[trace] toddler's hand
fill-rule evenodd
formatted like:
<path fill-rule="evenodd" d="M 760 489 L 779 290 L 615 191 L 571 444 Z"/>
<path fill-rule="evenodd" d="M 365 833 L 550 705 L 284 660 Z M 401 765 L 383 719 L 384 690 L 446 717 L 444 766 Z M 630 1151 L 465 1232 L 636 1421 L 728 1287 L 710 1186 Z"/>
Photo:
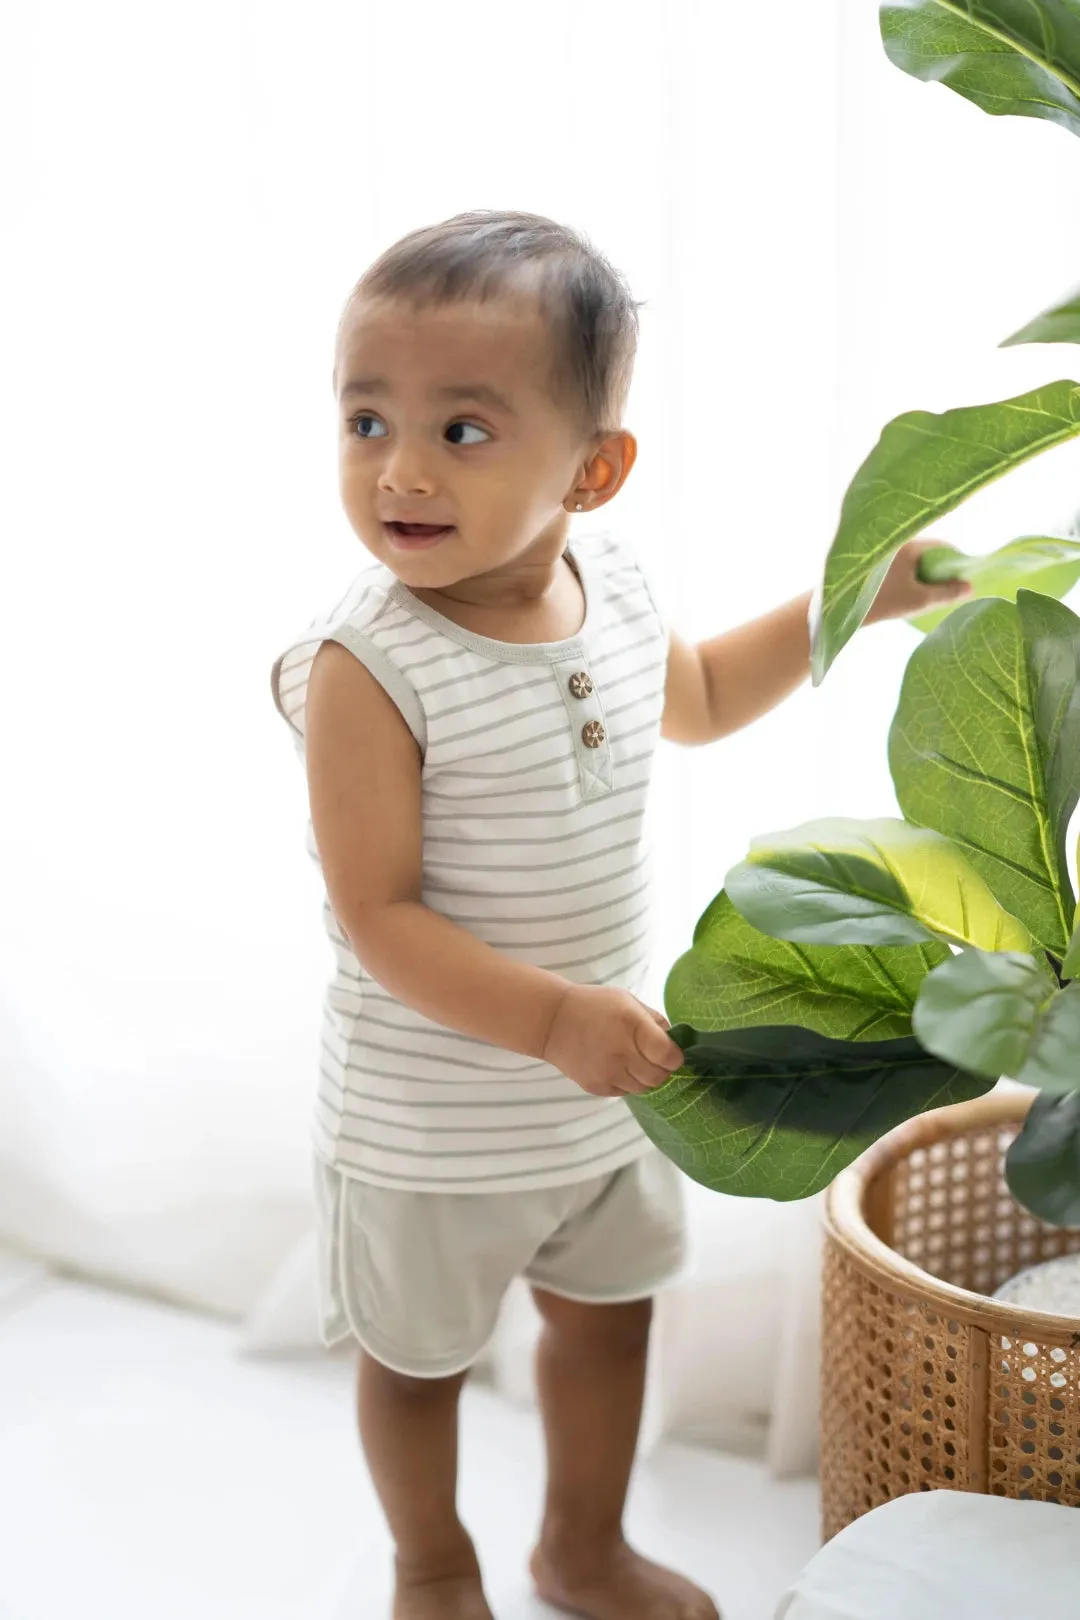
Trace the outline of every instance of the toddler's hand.
<path fill-rule="evenodd" d="M 925 613 L 970 595 L 972 587 L 968 581 L 956 580 L 933 584 L 922 582 L 916 574 L 922 553 L 942 545 L 941 541 L 924 539 L 909 542 L 898 551 L 880 588 L 866 619 L 867 623 Z"/>
<path fill-rule="evenodd" d="M 648 1008 L 624 989 L 574 985 L 564 995 L 553 1020 L 543 1054 L 544 1059 L 592 1095 L 605 1097 L 644 1093 L 664 1083 L 685 1059 L 681 1049 L 664 1032 L 670 1027 L 663 1015 Z"/>

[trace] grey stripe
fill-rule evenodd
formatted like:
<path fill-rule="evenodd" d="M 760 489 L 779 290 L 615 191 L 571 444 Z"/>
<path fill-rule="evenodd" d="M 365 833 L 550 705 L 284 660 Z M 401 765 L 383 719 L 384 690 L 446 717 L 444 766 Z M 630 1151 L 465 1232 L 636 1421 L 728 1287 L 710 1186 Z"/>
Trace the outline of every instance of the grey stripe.
<path fill-rule="evenodd" d="M 624 615 L 620 615 L 617 620 L 618 629 L 622 629 L 650 618 L 655 620 L 656 614 L 647 593 L 641 592 L 642 596 L 646 602 L 646 606 L 638 611 Z M 628 594 L 621 599 L 622 606 L 629 605 L 633 598 Z"/>
<path fill-rule="evenodd" d="M 446 1084 L 422 1080 L 407 1076 L 401 1077 L 390 1095 L 379 1094 L 362 1084 L 366 1077 L 361 1073 L 361 1084 L 342 1089 L 342 1097 L 351 1096 L 372 1107 L 390 1107 L 417 1110 L 469 1109 L 487 1112 L 492 1109 L 547 1109 L 574 1106 L 578 1099 L 566 1096 L 573 1083 L 559 1075 L 560 1095 L 533 1097 L 506 1094 L 512 1089 L 508 1086 L 502 1088 L 504 1094 L 492 1098 L 488 1093 L 499 1089 L 478 1081 L 472 1088 L 467 1082 L 454 1082 L 451 1095 Z M 431 1084 L 436 1094 L 431 1096 L 421 1093 L 419 1088 Z M 330 1101 L 327 1105 L 339 1114 L 343 1105 Z M 596 1102 L 581 1090 L 580 1098 L 583 1103 Z M 476 1095 L 461 1095 L 475 1091 Z"/>
<path fill-rule="evenodd" d="M 631 967 L 636 967 L 639 972 L 644 968 L 647 959 L 643 957 L 639 963 L 632 962 L 594 981 L 589 981 L 601 987 L 608 987 L 628 975 Z M 476 1044 L 496 1050 L 500 1049 L 481 1039 L 463 1035 L 458 1032 L 440 1029 L 437 1033 L 445 1039 L 457 1039 L 476 1042 Z M 363 1002 L 369 999 L 363 989 L 354 990 L 340 984 L 336 984 L 331 989 L 330 994 L 348 995 Z M 366 1006 L 349 1013 L 343 1013 L 336 1009 L 340 1016 L 349 1016 L 361 1021 L 365 1020 L 378 1021 L 368 1012 Z M 388 996 L 384 1002 L 378 1002 L 385 1009 L 398 1005 Z M 436 1033 L 437 1032 L 418 1029 L 409 1033 Z M 534 1080 L 525 1082 L 531 1084 L 548 1083 L 547 1081 Z M 338 978 L 344 976 L 343 970 L 339 970 Z M 396 1029 L 401 1026 L 387 1025 L 386 1027 Z M 378 989 L 372 982 L 369 988 Z M 484 1069 L 477 1072 L 490 1072 Z M 460 1082 L 447 1082 L 452 1085 Z M 382 1078 L 394 1078 L 386 1075 Z"/>
<path fill-rule="evenodd" d="M 346 1094 L 346 1089 L 340 1080 L 325 1070 L 320 1063 L 320 1077 L 330 1083 L 337 1091 L 343 1100 Z M 341 1065 L 344 1066 L 341 1060 L 323 1042 L 323 1051 Z"/>
<path fill-rule="evenodd" d="M 425 1184 L 452 1187 L 467 1182 L 473 1185 L 488 1182 L 518 1181 L 524 1184 L 531 1180 L 548 1177 L 552 1168 L 550 1163 L 530 1170 L 491 1172 L 466 1176 L 438 1176 L 424 1173 Z M 632 1132 L 627 1140 L 617 1139 L 602 1151 L 580 1160 L 565 1162 L 560 1158 L 560 1168 L 577 1171 L 599 1163 L 624 1150 L 633 1138 Z M 382 1181 L 412 1184 L 414 1177 L 386 1171 L 380 1167 L 376 1172 Z M 342 1140 L 363 1146 L 368 1145 L 363 1138 L 342 1133 Z M 379 1148 L 379 1152 L 392 1156 L 399 1150 Z M 627 1112 L 627 1120 L 639 1131 L 633 1116 Z M 612 1135 L 618 1134 L 613 1128 Z"/>
<path fill-rule="evenodd" d="M 476 800 L 519 797 L 542 792 L 565 792 L 568 787 L 576 789 L 578 785 L 576 777 L 568 777 L 565 782 L 509 789 L 483 793 L 475 796 L 441 794 L 425 787 L 425 793 L 428 798 L 458 805 L 469 813 L 481 814 L 485 813 L 475 809 Z M 620 768 L 624 769 L 630 765 L 654 759 L 654 749 L 619 760 Z M 440 778 L 454 777 L 473 780 L 473 772 L 440 770 Z M 520 773 L 508 772 L 499 774 L 487 773 L 484 779 L 503 780 Z M 567 761 L 576 760 L 576 755 L 570 754 L 564 756 Z M 626 784 L 628 788 L 644 784 Z M 529 767 L 539 770 L 545 766 Z M 573 808 L 581 808 L 577 802 Z"/>
<path fill-rule="evenodd" d="M 666 667 L 667 659 L 641 667 L 637 667 L 623 675 L 616 677 L 605 683 L 604 692 L 608 693 L 616 687 L 636 678 L 658 672 Z"/>
<path fill-rule="evenodd" d="M 574 814 L 581 814 L 583 806 L 580 802 L 551 809 L 538 809 L 531 811 L 483 811 L 475 807 L 471 801 L 465 801 L 471 818 L 477 821 L 502 821 L 514 819 L 547 820 Z M 616 789 L 604 797 L 604 804 L 645 788 L 650 785 L 650 778 L 646 777 Z M 425 823 L 429 825 L 444 822 L 458 823 L 462 818 L 460 814 L 427 815 Z M 434 798 L 445 799 L 460 803 L 451 796 L 439 795 L 429 795 Z M 566 790 L 560 784 L 560 791 Z"/>
<path fill-rule="evenodd" d="M 590 939 L 594 939 L 621 932 L 623 928 L 636 922 L 648 914 L 651 908 L 647 906 L 620 919 L 618 923 L 609 923 L 599 928 L 575 935 L 562 937 L 556 940 L 540 940 L 534 939 L 526 942 L 497 939 L 485 936 L 485 942 L 493 948 L 503 950 L 520 948 L 524 942 L 533 951 L 563 948 Z"/>
<path fill-rule="evenodd" d="M 543 923 L 568 921 L 583 916 L 591 916 L 616 904 L 634 899 L 646 891 L 651 886 L 648 880 L 633 889 L 610 900 L 604 901 L 602 907 L 596 903 L 589 906 L 546 916 L 531 916 L 526 918 L 465 916 L 454 915 L 448 919 L 461 926 L 518 923 L 524 927 L 533 927 Z M 626 869 L 630 872 L 637 872 L 637 867 Z"/>
<path fill-rule="evenodd" d="M 515 1147 L 501 1146 L 481 1154 L 474 1148 L 439 1148 L 438 1159 L 485 1159 L 494 1151 L 501 1157 L 512 1157 L 524 1154 L 535 1154 L 544 1150 L 531 1144 L 523 1144 Z M 369 1138 L 341 1130 L 338 1134 L 341 1140 L 373 1147 L 384 1153 L 409 1158 L 431 1158 L 430 1152 L 423 1149 L 372 1142 Z M 607 1122 L 604 1120 L 602 1128 L 578 1140 L 565 1144 L 569 1148 L 588 1146 L 602 1134 L 607 1134 Z M 626 1118 L 628 1124 L 632 1129 L 628 1134 L 635 1134 L 639 1129 L 632 1114 L 627 1113 Z M 590 1158 L 583 1163 L 594 1162 Z M 605 1153 L 595 1157 L 605 1157 Z"/>
<path fill-rule="evenodd" d="M 638 617 L 644 617 L 646 611 L 652 611 L 652 602 L 648 591 L 642 584 L 639 577 L 637 581 L 627 581 L 623 584 L 610 588 L 608 593 L 609 603 L 612 608 L 625 610 L 636 606 L 640 603 L 646 604 L 646 608 Z M 633 615 L 629 614 L 625 616 L 620 612 L 614 622 L 620 625 L 633 622 Z M 612 576 L 609 574 L 607 579 L 610 587 Z"/>
<path fill-rule="evenodd" d="M 614 873 L 558 888 L 545 886 L 542 890 L 522 891 L 499 890 L 498 900 L 524 900 L 583 892 L 592 887 L 617 880 L 630 874 L 640 872 L 642 863 L 638 862 Z M 465 891 L 436 883 L 426 885 L 434 891 L 460 895 L 465 900 L 474 901 L 477 897 L 474 890 Z"/>
<path fill-rule="evenodd" d="M 303 688 L 308 683 L 308 675 L 306 671 L 296 680 L 286 685 L 279 680 L 278 687 L 278 695 L 282 699 Z M 314 661 L 308 660 L 309 666 Z M 288 673 L 293 674 L 292 667 Z"/>
<path fill-rule="evenodd" d="M 540 873 L 559 871 L 565 866 L 597 861 L 599 857 L 596 852 L 567 858 L 554 863 L 516 864 L 498 865 L 482 869 L 483 875 L 522 872 Z M 475 876 L 478 871 L 475 865 L 444 861 L 435 856 L 430 863 L 446 870 L 471 871 Z M 641 845 L 641 839 L 632 839 L 606 847 L 602 852 L 604 856 L 613 855 L 623 850 Z M 425 868 L 429 864 L 425 855 Z"/>
<path fill-rule="evenodd" d="M 367 1095 L 362 1100 L 369 1106 L 385 1106 L 410 1110 L 453 1109 L 469 1109 L 487 1111 L 491 1109 L 545 1109 L 573 1107 L 578 1105 L 579 1098 L 563 1096 L 546 1098 L 514 1098 L 502 1097 L 492 1100 L 486 1097 L 471 1099 L 440 1099 L 436 1102 L 404 1096 L 391 1099 Z M 594 1103 L 598 1100 L 581 1090 L 580 1099 L 582 1104 Z M 407 1079 L 403 1084 L 418 1085 L 425 1082 Z M 563 1087 L 574 1084 L 560 1076 Z"/>
<path fill-rule="evenodd" d="M 662 724 L 662 712 L 658 712 L 652 719 L 626 731 L 620 731 L 615 741 L 620 744 L 625 742 L 644 733 L 654 731 Z"/>
<path fill-rule="evenodd" d="M 595 950 L 586 957 L 567 962 L 547 965 L 548 971 L 564 972 L 588 965 L 606 953 Z M 358 1044 L 393 1055 L 420 1057 L 425 1055 L 409 1052 L 408 1047 L 402 1048 L 392 1047 L 361 1040 Z M 477 1073 L 479 1065 L 456 1059 L 450 1059 L 438 1054 L 433 1054 L 428 1061 L 451 1064 L 457 1067 L 466 1067 Z M 652 929 L 646 928 L 630 938 L 619 949 L 635 949 L 649 938 Z M 549 1067 L 544 1060 L 538 1060 L 527 1067 L 502 1072 L 517 1077 L 527 1076 L 530 1068 Z M 622 977 L 629 968 L 635 965 L 635 960 L 632 955 L 630 962 L 612 972 L 608 980 L 600 981 L 605 984 L 612 978 Z M 490 1069 L 485 1066 L 479 1071 L 486 1074 L 499 1072 L 492 1065 Z M 339 971 L 341 977 L 352 978 L 351 974 L 343 969 Z M 459 1033 L 447 1031 L 446 1035 Z M 466 1035 L 465 1039 L 477 1039 Z M 385 1074 L 382 1078 L 394 1078 Z M 500 1050 L 496 1046 L 492 1050 Z"/>
<path fill-rule="evenodd" d="M 408 614 L 399 611 L 398 616 L 394 622 L 390 622 L 388 617 L 384 618 L 379 630 L 380 642 L 384 651 L 405 651 L 435 640 L 439 634 L 426 626 L 417 626 Z M 409 632 L 407 640 L 401 632 Z"/>
<path fill-rule="evenodd" d="M 400 1025 L 378 1017 L 365 1007 L 361 1014 L 356 1015 L 358 1024 L 374 1024 L 410 1038 L 417 1036 L 426 1036 L 441 1039 L 461 1041 L 496 1052 L 507 1050 L 482 1039 L 438 1026 L 430 1028 L 414 1025 Z M 365 999 L 374 998 L 383 1011 L 390 1010 L 401 1005 L 372 980 L 362 980 L 358 982 L 366 983 L 371 995 Z M 342 968 L 341 975 L 355 980 L 357 976 Z M 506 1071 L 525 1073 L 536 1064 L 528 1063 L 519 1071 Z M 478 1073 L 488 1072 L 483 1065 L 477 1064 Z M 349 994 L 362 994 L 363 992 L 345 991 Z"/>
<path fill-rule="evenodd" d="M 618 737 L 623 740 L 656 723 L 661 719 L 664 706 L 664 694 L 658 693 L 646 699 L 635 698 L 608 710 L 608 720 L 632 710 L 651 712 L 651 717 L 644 727 L 639 726 L 636 730 L 624 731 L 620 729 Z"/>
<path fill-rule="evenodd" d="M 565 793 L 568 788 L 576 788 L 578 782 L 568 775 L 565 780 L 547 784 L 539 783 L 532 786 L 483 792 L 475 795 L 439 793 L 425 785 L 424 793 L 427 800 L 458 806 L 459 811 L 470 815 L 485 813 L 476 809 L 477 803 L 491 799 L 513 798 L 552 792 Z M 468 772 L 439 771 L 439 777 L 464 777 L 471 779 Z M 519 773 L 504 773 L 498 777 L 485 779 L 507 780 Z M 572 808 L 581 808 L 579 799 Z M 575 756 L 565 755 L 566 762 Z M 493 815 L 502 814 L 498 812 L 488 812 Z"/>
<path fill-rule="evenodd" d="M 516 743 L 502 745 L 492 749 L 477 752 L 471 756 L 477 760 L 498 757 L 508 757 L 518 752 L 556 738 L 566 737 L 567 726 L 564 718 L 564 723 L 552 730 L 541 733 L 535 736 L 525 738 Z M 553 762 L 544 760 L 543 764 L 548 764 Z"/>
<path fill-rule="evenodd" d="M 308 629 L 313 629 L 320 623 L 333 623 L 345 608 L 350 603 L 359 581 L 354 579 L 325 621 L 314 620 Z M 361 588 L 359 595 L 352 604 L 351 611 L 354 615 L 359 610 L 378 587 L 377 582 L 373 580 Z"/>
<path fill-rule="evenodd" d="M 346 1107 L 340 1117 L 377 1127 L 382 1126 L 418 1136 L 457 1134 L 480 1135 L 544 1132 L 548 1133 L 585 1122 L 571 1119 L 554 1124 L 549 1121 L 487 1125 L 460 1124 L 446 1125 L 401 1123 Z M 580 1145 L 591 1141 L 598 1132 L 591 1130 L 582 1133 L 581 1137 L 568 1139 L 560 1134 L 560 1145 Z M 488 1148 L 486 1152 L 509 1153 L 536 1150 L 527 1144 L 519 1148 Z M 398 1151 L 398 1147 L 387 1142 L 371 1143 L 386 1151 Z M 449 1150 L 450 1156 L 465 1156 L 470 1150 Z M 439 1158 L 443 1155 L 444 1149 L 438 1148 Z M 589 1124 L 593 1123 L 591 1116 L 585 1116 Z M 415 1149 L 400 1149 L 406 1153 Z"/>
<path fill-rule="evenodd" d="M 464 779 L 470 781 L 481 780 L 504 781 L 539 771 L 550 771 L 553 766 L 566 763 L 577 763 L 577 754 L 572 750 L 558 755 L 554 755 L 533 765 L 516 767 L 512 765 L 501 771 L 491 772 L 460 770 L 439 767 L 438 774 L 440 778 Z M 565 786 L 577 786 L 577 773 L 567 778 Z M 526 788 L 519 791 L 533 791 Z"/>
<path fill-rule="evenodd" d="M 492 1074 L 491 1080 L 484 1079 L 483 1084 L 504 1084 L 508 1086 L 530 1084 L 552 1084 L 565 1085 L 565 1077 L 557 1075 L 529 1080 L 510 1070 L 501 1075 L 494 1071 L 479 1071 L 473 1066 L 473 1073 Z M 410 1076 L 382 1071 L 367 1064 L 361 1065 L 351 1062 L 341 1066 L 348 1072 L 356 1072 L 367 1080 L 386 1080 L 397 1086 L 410 1083 Z M 416 1075 L 411 1077 L 418 1083 L 459 1089 L 464 1082 L 458 1080 Z M 406 1051 L 401 1054 L 406 1057 L 416 1056 Z M 431 1061 L 442 1062 L 441 1057 L 433 1057 Z"/>
<path fill-rule="evenodd" d="M 450 656 L 455 653 L 460 661 L 466 668 L 457 674 L 441 678 L 417 687 L 425 698 L 450 687 L 458 687 L 464 682 L 500 674 L 505 678 L 508 672 L 507 666 L 487 661 L 480 668 L 469 668 L 468 665 L 476 660 L 477 655 L 466 651 L 459 646 L 453 645 L 452 651 L 442 656 Z M 438 661 L 436 658 L 430 658 L 423 664 L 409 665 L 410 674 L 413 670 Z"/>
<path fill-rule="evenodd" d="M 452 837 L 448 835 L 437 835 L 430 841 L 443 845 L 471 848 L 477 851 L 493 847 L 511 847 L 522 848 L 546 846 L 553 844 L 565 845 L 569 843 L 609 829 L 627 821 L 637 821 L 640 816 L 640 810 L 630 810 L 603 822 L 597 822 L 573 832 L 538 838 L 532 837 L 496 838 L 483 833 L 481 839 Z M 595 859 L 608 852 L 606 850 L 591 853 L 590 858 Z M 429 841 L 425 839 L 425 857 Z M 477 868 L 482 871 L 488 868 Z"/>
<path fill-rule="evenodd" d="M 597 656 L 593 661 L 593 667 L 619 657 L 625 656 L 651 644 L 655 641 L 656 636 L 650 635 L 635 642 L 623 646 L 619 646 Z"/>
<path fill-rule="evenodd" d="M 464 739 L 487 732 L 497 733 L 501 729 L 519 724 L 533 716 L 551 712 L 559 712 L 559 697 L 555 693 L 552 698 L 532 708 L 520 709 L 496 722 L 489 721 L 440 735 L 431 746 L 432 752 L 443 746 L 457 743 Z M 517 743 L 507 743 L 489 752 L 497 753 L 512 747 L 525 746 L 542 739 L 529 737 Z M 545 735 L 562 735 L 566 727 L 561 725 L 557 731 Z M 498 694 L 504 697 L 508 694 Z"/>
<path fill-rule="evenodd" d="M 529 681 L 515 687 L 510 691 L 503 687 L 486 696 L 472 699 L 437 710 L 428 710 L 429 721 L 443 721 L 447 716 L 464 711 L 473 711 L 487 704 L 537 688 L 551 685 L 551 674 L 547 673 L 538 680 Z"/>
<path fill-rule="evenodd" d="M 413 1061 L 425 1061 L 451 1067 L 467 1069 L 473 1074 L 489 1072 L 500 1077 L 510 1077 L 528 1076 L 531 1070 L 551 1067 L 543 1060 L 536 1060 L 518 1069 L 481 1068 L 474 1060 L 453 1058 L 441 1053 L 426 1054 L 418 1053 L 407 1046 L 398 1046 L 383 1044 L 358 1035 L 355 1045 L 364 1051 L 373 1051 L 399 1057 L 405 1057 Z M 355 1066 L 345 1062 L 345 1068 Z M 334 1053 L 337 1062 L 343 1062 Z M 416 1079 L 427 1078 L 417 1074 Z"/>
<path fill-rule="evenodd" d="M 588 956 L 571 961 L 558 963 L 558 971 L 565 972 L 581 967 L 587 966 L 596 960 L 598 955 L 604 954 L 593 950 Z M 635 949 L 649 938 L 651 930 L 647 929 L 640 932 L 627 941 L 624 949 Z M 635 960 L 632 955 L 626 969 L 620 968 L 616 975 L 621 977 L 628 968 L 633 965 Z"/>
<path fill-rule="evenodd" d="M 444 661 L 449 658 L 458 658 L 463 664 L 471 657 L 476 656 L 447 638 L 443 638 L 446 644 L 444 650 L 425 659 L 412 662 L 403 667 L 411 677 L 416 671 Z M 504 667 L 499 665 L 494 665 L 456 677 L 456 679 L 468 679 L 480 674 L 489 675 Z M 425 693 L 451 683 L 445 680 L 424 689 Z M 431 631 L 432 636 L 438 636 L 441 632 Z"/>

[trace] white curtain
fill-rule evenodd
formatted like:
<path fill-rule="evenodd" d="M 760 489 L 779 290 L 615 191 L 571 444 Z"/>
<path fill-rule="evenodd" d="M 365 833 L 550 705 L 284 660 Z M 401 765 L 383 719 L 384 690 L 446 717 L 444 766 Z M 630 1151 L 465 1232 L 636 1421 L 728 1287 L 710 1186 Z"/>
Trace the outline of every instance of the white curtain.
<path fill-rule="evenodd" d="M 775 0 L 764 32 L 758 10 L 673 0 L 617 13 L 593 0 L 522 4 L 317 0 L 309 7 L 200 0 L 171 12 L 126 0 L 56 1 L 9 17 L 0 94 L 8 166 L 3 172 L 4 571 L 0 631 L 8 700 L 0 955 L 0 1239 L 92 1274 L 240 1318 L 254 1310 L 263 1344 L 289 1340 L 282 1320 L 308 1301 L 308 1123 L 325 955 L 303 839 L 303 781 L 268 696 L 267 669 L 277 649 L 364 561 L 336 503 L 330 344 L 341 300 L 364 264 L 405 229 L 474 206 L 534 208 L 584 227 L 626 272 L 648 309 L 630 419 L 643 448 L 632 483 L 609 515 L 639 546 L 684 634 L 715 634 L 813 582 L 846 480 L 889 414 L 1012 393 L 1067 367 L 1043 351 L 994 352 L 994 342 L 1074 280 L 1079 235 L 1074 147 L 1049 127 L 988 119 L 946 92 L 919 87 L 884 63 L 870 0 L 819 7 Z M 748 836 L 821 813 L 890 810 L 883 735 L 912 632 L 900 626 L 866 634 L 819 694 L 803 693 L 754 730 L 708 752 L 667 751 L 655 808 L 664 890 L 653 995 Z M 700 1275 L 665 1306 L 655 1370 L 652 1426 L 769 1451 L 780 1468 L 806 1463 L 813 1429 L 813 1211 L 722 1199 L 691 1189 Z M 1062 451 L 960 516 L 948 531 L 980 545 L 1068 515 L 1078 461 Z"/>

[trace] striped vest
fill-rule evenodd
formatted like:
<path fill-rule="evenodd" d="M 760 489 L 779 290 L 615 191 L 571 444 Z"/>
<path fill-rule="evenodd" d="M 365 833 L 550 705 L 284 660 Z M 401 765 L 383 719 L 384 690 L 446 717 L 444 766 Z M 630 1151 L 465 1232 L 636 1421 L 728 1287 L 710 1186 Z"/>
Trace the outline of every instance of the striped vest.
<path fill-rule="evenodd" d="M 546 968 L 580 984 L 620 986 L 639 994 L 649 958 L 649 876 L 643 817 L 664 702 L 668 635 L 635 556 L 606 534 L 572 542 L 567 551 L 587 598 L 585 622 L 576 637 L 535 646 L 496 641 L 465 630 L 421 602 L 381 563 L 364 570 L 332 615 L 315 623 L 277 660 L 273 673 L 274 698 L 302 753 L 307 676 L 320 642 L 333 638 L 360 660 L 394 700 L 422 751 L 423 902 L 509 957 Z M 549 1065 L 443 1028 L 384 991 L 355 957 L 327 902 L 323 915 L 336 962 L 325 1000 L 314 1132 L 316 1150 L 341 1172 L 377 1185 L 417 1190 L 497 1192 L 575 1182 L 618 1169 L 650 1150 L 648 1142 L 622 1100 L 593 1098 Z"/>

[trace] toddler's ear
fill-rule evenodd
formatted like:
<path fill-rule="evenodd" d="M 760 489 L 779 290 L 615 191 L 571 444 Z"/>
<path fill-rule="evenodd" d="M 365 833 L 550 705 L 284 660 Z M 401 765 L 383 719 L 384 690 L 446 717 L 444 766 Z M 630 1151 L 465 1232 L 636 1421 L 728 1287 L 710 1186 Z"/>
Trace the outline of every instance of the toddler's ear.
<path fill-rule="evenodd" d="M 591 499 L 590 504 L 594 506 L 605 504 L 612 499 L 626 481 L 637 459 L 637 442 L 634 436 L 625 429 L 608 436 L 592 455 L 583 472 L 580 487 Z"/>

